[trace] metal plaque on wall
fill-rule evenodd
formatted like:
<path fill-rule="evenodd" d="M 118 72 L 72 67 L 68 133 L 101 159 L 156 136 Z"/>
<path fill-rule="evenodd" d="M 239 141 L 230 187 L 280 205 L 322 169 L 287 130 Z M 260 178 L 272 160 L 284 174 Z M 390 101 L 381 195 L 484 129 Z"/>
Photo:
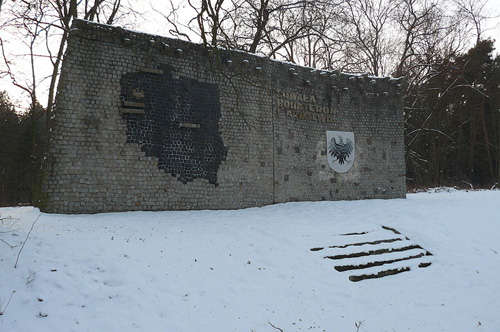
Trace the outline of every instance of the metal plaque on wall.
<path fill-rule="evenodd" d="M 331 131 L 326 131 L 327 139 L 327 158 L 329 166 L 335 171 L 339 173 L 344 173 L 349 171 L 352 167 L 354 163 L 355 155 L 355 140 L 353 132 Z"/>

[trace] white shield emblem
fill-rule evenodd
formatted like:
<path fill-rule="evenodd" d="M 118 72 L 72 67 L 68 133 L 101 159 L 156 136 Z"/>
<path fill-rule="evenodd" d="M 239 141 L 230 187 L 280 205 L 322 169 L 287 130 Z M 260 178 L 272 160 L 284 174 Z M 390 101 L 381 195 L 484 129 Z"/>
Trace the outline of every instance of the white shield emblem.
<path fill-rule="evenodd" d="M 327 158 L 329 166 L 335 171 L 339 173 L 344 173 L 350 170 L 353 165 L 355 157 L 355 141 L 353 132 L 327 131 Z"/>

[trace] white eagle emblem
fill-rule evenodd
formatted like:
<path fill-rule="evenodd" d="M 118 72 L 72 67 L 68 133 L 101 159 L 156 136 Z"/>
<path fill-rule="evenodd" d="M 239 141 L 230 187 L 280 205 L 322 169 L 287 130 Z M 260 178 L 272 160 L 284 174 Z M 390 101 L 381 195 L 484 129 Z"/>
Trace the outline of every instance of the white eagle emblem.
<path fill-rule="evenodd" d="M 327 159 L 330 166 L 333 170 L 340 173 L 344 173 L 348 171 L 352 168 L 354 162 L 355 152 L 355 146 L 354 133 L 350 132 L 327 131 Z"/>

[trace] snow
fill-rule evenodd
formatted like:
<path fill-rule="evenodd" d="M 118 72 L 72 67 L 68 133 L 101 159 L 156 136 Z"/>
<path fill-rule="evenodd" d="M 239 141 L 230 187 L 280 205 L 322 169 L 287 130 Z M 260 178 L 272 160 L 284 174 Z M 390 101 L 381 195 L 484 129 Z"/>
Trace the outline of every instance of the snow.
<path fill-rule="evenodd" d="M 498 212 L 500 191 L 469 191 L 446 190 L 408 195 L 408 199 L 292 203 L 229 211 L 139 212 L 80 215 L 45 214 L 32 207 L 0 208 L 1 218 L 12 216 L 0 224 L 0 261 L 0 331 L 247 331 L 347 331 L 454 331 L 500 331 L 500 216 Z M 375 260 L 389 260 L 428 251 L 433 255 L 406 262 L 402 261 L 361 270 L 337 272 L 333 266 L 367 263 L 366 255 L 341 262 L 323 258 L 328 255 L 362 252 L 379 248 L 395 248 L 416 243 L 423 248 L 377 256 Z M 349 281 L 349 276 L 371 273 L 410 265 L 410 271 L 387 277 L 356 282 Z M 328 247 L 400 237 L 402 241 L 335 248 Z M 14 266 L 20 247 L 37 217 L 39 217 L 19 257 L 18 266 Z M 418 262 L 432 262 L 428 268 L 418 268 Z M 400 235 L 380 226 L 395 228 Z M 310 251 L 321 246 L 324 250 Z"/>

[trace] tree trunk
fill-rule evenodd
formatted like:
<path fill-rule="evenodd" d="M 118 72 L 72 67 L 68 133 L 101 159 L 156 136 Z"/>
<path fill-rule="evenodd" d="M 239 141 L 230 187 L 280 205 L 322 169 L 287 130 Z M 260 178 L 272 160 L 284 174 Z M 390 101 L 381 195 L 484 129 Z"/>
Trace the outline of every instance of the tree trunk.
<path fill-rule="evenodd" d="M 492 156 L 491 148 L 488 130 L 484 112 L 484 107 L 485 101 L 483 96 L 481 99 L 480 112 L 482 120 L 482 127 L 484 135 L 485 143 L 486 147 L 487 159 L 486 161 L 488 165 L 489 173 L 489 178 L 493 181 L 495 177 L 494 166 L 494 162 Z"/>

